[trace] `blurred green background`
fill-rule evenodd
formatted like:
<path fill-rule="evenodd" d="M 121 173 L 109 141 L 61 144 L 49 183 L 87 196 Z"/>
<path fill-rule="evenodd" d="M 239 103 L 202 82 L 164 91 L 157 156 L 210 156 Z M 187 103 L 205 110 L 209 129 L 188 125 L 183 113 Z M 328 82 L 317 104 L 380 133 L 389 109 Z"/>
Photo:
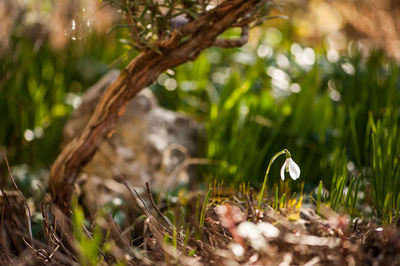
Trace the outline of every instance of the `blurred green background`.
<path fill-rule="evenodd" d="M 201 167 L 202 176 L 209 180 L 216 179 L 235 186 L 245 182 L 258 188 L 264 175 L 268 161 L 277 152 L 285 148 L 290 150 L 294 159 L 301 168 L 301 179 L 305 184 L 305 191 L 312 191 L 322 179 L 323 187 L 331 191 L 330 200 L 336 210 L 344 209 L 346 201 L 358 201 L 345 196 L 358 197 L 360 203 L 370 203 L 372 212 L 381 216 L 385 213 L 398 212 L 400 203 L 400 140 L 398 131 L 400 98 L 399 66 L 396 62 L 400 53 L 390 45 L 395 36 L 381 40 L 379 34 L 370 34 L 347 14 L 357 6 L 351 1 L 339 1 L 335 4 L 316 0 L 299 3 L 284 1 L 288 20 L 270 21 L 260 28 L 253 30 L 248 44 L 241 48 L 231 49 L 211 48 L 201 54 L 197 60 L 178 67 L 161 75 L 152 87 L 161 104 L 169 109 L 187 112 L 206 126 L 206 138 L 199 156 L 225 162 L 221 165 Z M 96 1 L 85 0 L 68 2 L 34 1 L 4 1 L 0 6 L 0 14 L 5 14 L 0 36 L 5 36 L 0 47 L 0 143 L 7 148 L 8 158 L 13 165 L 23 164 L 33 172 L 37 169 L 48 169 L 59 152 L 63 125 L 79 102 L 83 92 L 110 69 L 123 67 L 132 56 L 127 48 L 124 29 L 106 33 L 119 21 L 115 10 L 96 5 Z M 395 17 L 394 1 L 384 1 L 387 5 L 365 5 L 373 11 L 356 14 L 373 21 L 372 12 L 377 9 L 387 12 L 387 18 Z M 279 166 L 273 166 L 270 175 L 270 183 L 279 182 Z M 346 192 L 355 188 L 349 185 L 358 177 L 361 181 L 358 195 Z M 230 30 L 225 37 L 238 36 L 237 30 Z M 292 190 L 299 189 L 301 182 L 291 182 Z"/>

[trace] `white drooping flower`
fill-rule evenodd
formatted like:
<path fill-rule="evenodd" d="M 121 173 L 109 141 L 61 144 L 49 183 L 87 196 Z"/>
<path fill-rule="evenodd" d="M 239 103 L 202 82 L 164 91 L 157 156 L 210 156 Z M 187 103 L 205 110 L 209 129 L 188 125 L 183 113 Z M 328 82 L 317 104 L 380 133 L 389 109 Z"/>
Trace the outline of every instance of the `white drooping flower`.
<path fill-rule="evenodd" d="M 291 157 L 287 157 L 280 171 L 281 179 L 284 180 L 285 178 L 285 171 L 288 172 L 289 172 L 290 177 L 294 180 L 298 179 L 300 175 L 300 169 L 298 165 L 293 161 Z"/>
<path fill-rule="evenodd" d="M 260 210 L 262 203 L 265 189 L 270 168 L 275 159 L 284 154 L 286 155 L 286 159 L 282 167 L 280 172 L 282 180 L 286 179 L 285 178 L 285 170 L 289 173 L 292 179 L 295 180 L 299 178 L 300 174 L 300 169 L 298 165 L 291 159 L 291 155 L 289 151 L 287 149 L 283 149 L 283 150 L 275 154 L 271 159 L 269 163 L 265 174 L 263 183 L 259 197 L 258 203 L 257 210 Z"/>

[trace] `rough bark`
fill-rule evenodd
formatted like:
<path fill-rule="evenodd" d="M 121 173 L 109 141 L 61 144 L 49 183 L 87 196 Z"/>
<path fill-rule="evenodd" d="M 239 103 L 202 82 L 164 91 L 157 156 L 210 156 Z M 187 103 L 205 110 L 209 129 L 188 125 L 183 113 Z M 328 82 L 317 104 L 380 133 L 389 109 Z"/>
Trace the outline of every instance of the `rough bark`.
<path fill-rule="evenodd" d="M 231 0 L 224 3 L 212 10 L 200 16 L 195 20 L 187 23 L 179 29 L 175 30 L 171 37 L 157 43 L 163 54 L 159 54 L 150 49 L 145 50 L 132 60 L 105 92 L 99 102 L 90 120 L 82 132 L 67 144 L 57 158 L 51 169 L 49 179 L 49 186 L 54 202 L 63 209 L 65 213 L 69 212 L 68 208 L 75 181 L 80 171 L 92 158 L 101 142 L 105 139 L 111 137 L 119 116 L 123 114 L 125 105 L 141 90 L 155 81 L 159 74 L 168 69 L 179 65 L 196 58 L 200 52 L 214 44 L 219 34 L 243 20 L 245 15 L 254 10 L 259 0 Z M 243 39 L 237 45 L 243 45 Z M 246 31 L 243 35 L 247 35 Z"/>

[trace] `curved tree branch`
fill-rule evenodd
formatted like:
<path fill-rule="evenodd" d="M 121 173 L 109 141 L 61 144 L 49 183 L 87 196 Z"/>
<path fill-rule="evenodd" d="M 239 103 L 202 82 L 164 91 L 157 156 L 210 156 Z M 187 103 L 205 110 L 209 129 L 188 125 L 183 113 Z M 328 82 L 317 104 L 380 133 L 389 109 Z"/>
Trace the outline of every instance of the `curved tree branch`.
<path fill-rule="evenodd" d="M 75 181 L 82 168 L 92 159 L 100 143 L 106 138 L 110 138 L 119 117 L 123 114 L 124 108 L 131 99 L 141 90 L 155 81 L 159 74 L 168 69 L 194 59 L 205 49 L 215 44 L 216 37 L 242 19 L 247 14 L 253 12 L 259 3 L 269 0 L 231 0 L 225 2 L 194 20 L 187 23 L 180 28 L 175 30 L 169 38 L 158 40 L 156 45 L 163 54 L 159 54 L 151 49 L 144 50 L 135 58 L 131 61 L 125 69 L 121 71 L 118 77 L 104 93 L 89 121 L 81 133 L 69 142 L 58 156 L 51 169 L 49 179 L 50 192 L 56 204 L 67 214 Z M 244 43 L 238 41 L 238 46 Z"/>

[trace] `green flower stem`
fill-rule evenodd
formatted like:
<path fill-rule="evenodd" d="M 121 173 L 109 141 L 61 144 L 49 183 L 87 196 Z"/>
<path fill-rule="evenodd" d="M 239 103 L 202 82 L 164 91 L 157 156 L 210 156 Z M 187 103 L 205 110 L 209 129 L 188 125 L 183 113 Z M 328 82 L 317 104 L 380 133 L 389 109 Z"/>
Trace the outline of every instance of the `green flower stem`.
<path fill-rule="evenodd" d="M 277 158 L 281 155 L 284 154 L 286 155 L 286 158 L 290 158 L 291 156 L 290 152 L 286 149 L 283 149 L 283 150 L 277 153 L 272 157 L 270 161 L 267 169 L 265 175 L 261 191 L 259 195 L 258 205 L 257 209 L 260 209 L 262 202 L 265 189 L 270 168 L 272 164 L 275 160 Z"/>

